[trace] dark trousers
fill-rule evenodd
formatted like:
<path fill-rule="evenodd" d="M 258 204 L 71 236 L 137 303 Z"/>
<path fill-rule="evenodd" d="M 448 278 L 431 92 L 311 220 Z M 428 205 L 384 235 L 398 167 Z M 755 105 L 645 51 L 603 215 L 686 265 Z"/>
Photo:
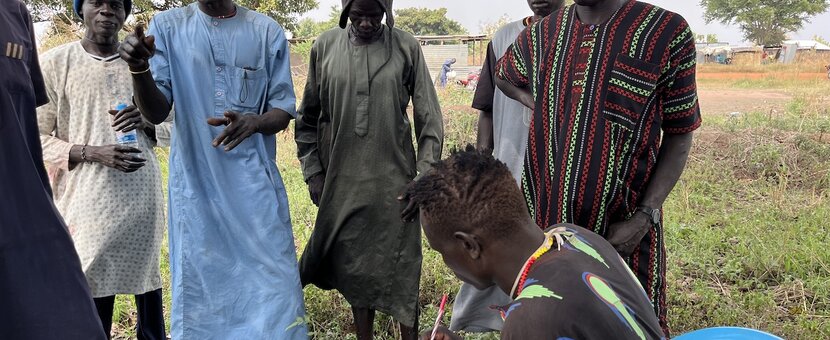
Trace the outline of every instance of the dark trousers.
<path fill-rule="evenodd" d="M 147 293 L 135 296 L 138 318 L 136 328 L 137 339 L 142 340 L 166 340 L 163 310 L 162 290 L 158 289 Z M 110 337 L 115 296 L 107 296 L 109 297 L 93 298 L 103 327 L 108 338 Z"/>

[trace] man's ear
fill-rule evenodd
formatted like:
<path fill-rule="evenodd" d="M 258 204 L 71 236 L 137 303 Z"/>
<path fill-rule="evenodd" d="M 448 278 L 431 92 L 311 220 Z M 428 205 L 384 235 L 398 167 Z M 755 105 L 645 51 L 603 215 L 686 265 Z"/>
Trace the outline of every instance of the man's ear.
<path fill-rule="evenodd" d="M 480 242 L 479 237 L 476 235 L 458 231 L 453 235 L 457 242 L 460 242 L 466 252 L 471 259 L 476 260 L 480 258 L 482 250 L 482 246 Z"/>

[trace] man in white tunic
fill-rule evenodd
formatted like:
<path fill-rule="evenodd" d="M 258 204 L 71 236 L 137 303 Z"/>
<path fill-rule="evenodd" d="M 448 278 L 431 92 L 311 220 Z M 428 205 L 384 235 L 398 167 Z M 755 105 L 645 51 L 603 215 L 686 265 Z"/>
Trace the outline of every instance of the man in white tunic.
<path fill-rule="evenodd" d="M 153 125 L 143 123 L 139 112 L 132 106 L 116 111 L 118 104 L 131 104 L 132 86 L 128 65 L 118 55 L 118 34 L 130 9 L 130 0 L 76 0 L 75 10 L 84 22 L 86 30 L 83 40 L 58 47 L 44 54 L 41 62 L 50 103 L 38 109 L 38 121 L 47 169 L 52 183 L 56 204 L 66 221 L 76 247 L 102 323 L 108 335 L 111 327 L 115 294 L 134 294 L 138 311 L 137 339 L 166 339 L 164 326 L 159 259 L 164 230 L 163 196 L 160 169 L 153 151 L 155 132 Z M 116 139 L 116 130 L 123 132 L 136 131 L 137 142 L 130 145 L 119 145 Z"/>

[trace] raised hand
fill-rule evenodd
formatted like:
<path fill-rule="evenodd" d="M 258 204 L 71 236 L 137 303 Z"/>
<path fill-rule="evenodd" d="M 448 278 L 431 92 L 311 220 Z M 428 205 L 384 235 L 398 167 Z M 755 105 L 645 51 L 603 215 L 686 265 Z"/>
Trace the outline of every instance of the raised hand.
<path fill-rule="evenodd" d="M 212 142 L 212 147 L 217 147 L 221 145 L 225 145 L 225 151 L 231 151 L 249 137 L 260 130 L 260 120 L 261 116 L 253 114 L 244 114 L 237 112 L 229 111 L 224 113 L 224 117 L 218 118 L 217 117 L 207 118 L 207 124 L 214 126 L 227 126 L 220 135 L 215 138 Z"/>
<path fill-rule="evenodd" d="M 149 66 L 148 60 L 155 54 L 155 38 L 152 36 L 145 36 L 143 24 L 139 24 L 133 33 L 127 36 L 120 46 L 119 49 L 119 53 L 122 59 L 125 60 L 133 71 L 139 71 L 147 69 Z"/>

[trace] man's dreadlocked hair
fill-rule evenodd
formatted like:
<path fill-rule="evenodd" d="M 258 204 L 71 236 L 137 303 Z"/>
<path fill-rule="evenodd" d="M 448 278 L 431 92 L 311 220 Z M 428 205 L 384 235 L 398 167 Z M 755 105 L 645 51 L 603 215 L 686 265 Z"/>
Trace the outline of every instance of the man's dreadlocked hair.
<path fill-rule="evenodd" d="M 443 226 L 444 230 L 435 230 L 448 238 L 456 231 L 484 233 L 497 238 L 508 236 L 518 223 L 524 223 L 528 218 L 527 206 L 522 193 L 506 165 L 493 157 L 489 151 L 480 151 L 471 145 L 467 145 L 465 151 L 453 150 L 450 157 L 433 165 L 431 170 L 408 189 L 409 198 L 417 204 L 430 224 Z"/>

